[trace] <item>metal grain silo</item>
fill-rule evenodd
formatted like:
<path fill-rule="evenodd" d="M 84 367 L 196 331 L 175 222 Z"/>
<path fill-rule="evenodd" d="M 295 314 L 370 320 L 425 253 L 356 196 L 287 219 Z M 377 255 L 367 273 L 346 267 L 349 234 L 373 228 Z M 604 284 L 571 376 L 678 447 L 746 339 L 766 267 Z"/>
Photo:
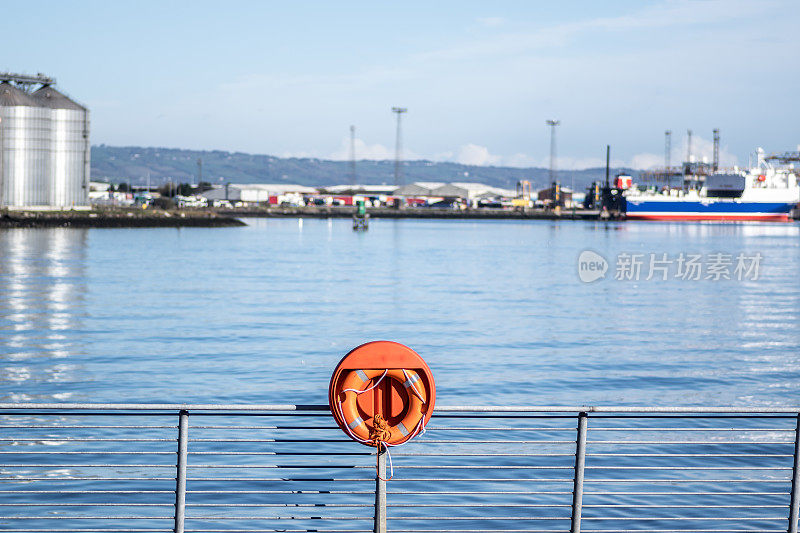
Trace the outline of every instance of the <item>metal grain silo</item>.
<path fill-rule="evenodd" d="M 71 207 L 88 205 L 90 151 L 88 110 L 49 85 L 45 85 L 31 95 L 35 103 L 49 111 L 50 123 L 48 189 L 49 193 L 48 204 L 54 207 Z"/>
<path fill-rule="evenodd" d="M 49 202 L 48 185 L 47 181 L 50 147 L 50 110 L 39 107 L 31 96 L 6 81 L 0 84 L 0 147 L 2 154 L 0 161 L 0 206 L 13 207 L 47 206 Z"/>

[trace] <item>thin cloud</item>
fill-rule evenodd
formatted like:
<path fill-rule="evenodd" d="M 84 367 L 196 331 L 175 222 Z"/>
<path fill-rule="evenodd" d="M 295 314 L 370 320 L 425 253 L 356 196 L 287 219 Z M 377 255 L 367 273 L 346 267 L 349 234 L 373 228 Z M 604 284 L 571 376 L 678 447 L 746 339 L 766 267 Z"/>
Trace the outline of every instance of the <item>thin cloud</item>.
<path fill-rule="evenodd" d="M 488 27 L 497 27 L 501 26 L 506 23 L 506 19 L 502 17 L 496 16 L 491 17 L 480 17 L 476 19 L 476 22 L 481 25 Z"/>

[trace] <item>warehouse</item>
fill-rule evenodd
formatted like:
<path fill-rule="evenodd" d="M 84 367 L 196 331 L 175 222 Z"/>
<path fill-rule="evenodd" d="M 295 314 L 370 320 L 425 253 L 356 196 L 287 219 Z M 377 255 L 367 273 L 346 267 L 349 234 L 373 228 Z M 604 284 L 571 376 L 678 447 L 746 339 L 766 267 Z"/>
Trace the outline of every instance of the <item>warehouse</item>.
<path fill-rule="evenodd" d="M 255 205 L 268 203 L 277 204 L 284 202 L 294 203 L 298 200 L 302 200 L 303 195 L 317 193 L 317 189 L 295 184 L 231 184 L 226 185 L 203 192 L 201 195 L 211 202 L 217 201 L 240 202 L 245 205 Z"/>

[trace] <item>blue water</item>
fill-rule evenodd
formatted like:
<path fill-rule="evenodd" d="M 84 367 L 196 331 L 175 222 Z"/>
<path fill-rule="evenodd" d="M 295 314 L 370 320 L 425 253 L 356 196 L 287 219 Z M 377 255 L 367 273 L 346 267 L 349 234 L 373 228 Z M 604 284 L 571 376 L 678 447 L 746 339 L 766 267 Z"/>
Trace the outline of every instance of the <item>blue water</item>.
<path fill-rule="evenodd" d="M 0 399 L 14 401 L 162 401 L 256 403 L 325 403 L 330 371 L 347 351 L 368 340 L 387 339 L 410 345 L 424 357 L 434 372 L 440 404 L 797 405 L 800 373 L 800 225 L 691 224 L 480 221 L 374 220 L 368 233 L 353 233 L 347 220 L 248 220 L 249 227 L 217 229 L 24 229 L 0 231 Z M 614 280 L 614 260 L 619 253 L 695 253 L 762 254 L 760 280 Z M 595 250 L 612 262 L 605 279 L 588 285 L 577 278 L 577 257 L 585 249 Z"/>
<path fill-rule="evenodd" d="M 690 224 L 480 221 L 373 220 L 367 233 L 353 233 L 348 220 L 248 220 L 248 227 L 218 229 L 0 230 L 0 401 L 49 402 L 326 403 L 329 375 L 339 359 L 353 347 L 375 338 L 399 341 L 416 349 L 428 361 L 437 382 L 437 405 L 522 405 L 793 406 L 800 403 L 800 227 L 796 224 Z M 586 528 L 603 531 L 696 529 L 785 531 L 795 419 L 624 419 L 590 417 L 590 452 L 622 455 L 587 457 Z M 188 529 L 210 531 L 278 529 L 370 529 L 374 460 L 362 446 L 347 442 L 327 418 L 192 416 L 189 462 Z M 1 530 L 93 527 L 170 530 L 174 483 L 175 422 L 172 417 L 0 416 L 0 510 L 7 515 L 46 517 L 22 520 L 0 518 Z M 481 419 L 438 416 L 427 434 L 395 454 L 396 476 L 390 486 L 390 507 L 390 530 L 569 530 L 575 418 Z M 650 255 L 728 254 L 762 257 L 758 279 L 706 280 L 656 279 L 614 280 L 619 254 L 641 254 L 646 263 Z M 578 256 L 589 249 L 610 261 L 605 279 L 585 284 L 578 276 Z M 1 490 L 134 490 L 142 493 L 5 493 Z M 310 447 L 283 425 L 320 426 L 301 435 L 325 441 Z M 95 506 L 91 503 L 154 504 L 135 507 Z M 278 439 L 274 442 L 220 442 L 225 439 Z M 78 517 L 151 516 L 148 520 Z M 345 491 L 337 494 L 302 493 L 307 489 Z M 324 518 L 275 520 L 289 514 Z M 691 427 L 692 432 L 662 431 L 671 426 Z M 150 442 L 113 440 L 145 437 L 163 439 Z M 14 424 L 45 425 L 37 429 L 11 428 Z M 45 452 L 87 452 L 70 455 L 41 455 Z M 533 444 L 506 443 L 510 439 L 533 440 Z M 632 433 L 629 427 L 663 428 Z M 460 470 L 466 462 L 485 469 Z M 671 470 L 676 466 L 719 470 Z M 108 441 L 68 440 L 98 436 Z M 81 424 L 114 426 L 86 429 Z"/>

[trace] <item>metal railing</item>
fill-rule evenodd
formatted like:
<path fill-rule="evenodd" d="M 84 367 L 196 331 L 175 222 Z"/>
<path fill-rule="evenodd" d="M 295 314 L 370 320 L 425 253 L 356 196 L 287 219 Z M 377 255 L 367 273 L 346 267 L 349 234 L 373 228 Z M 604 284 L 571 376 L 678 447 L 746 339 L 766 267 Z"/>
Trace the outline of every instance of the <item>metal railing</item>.
<path fill-rule="evenodd" d="M 524 533 L 565 531 L 595 533 L 616 531 L 797 532 L 800 485 L 798 455 L 800 408 L 497 407 L 438 406 L 425 434 L 376 458 L 374 450 L 352 442 L 337 428 L 326 406 L 263 405 L 105 404 L 0 404 L 0 530 L 26 532 L 332 532 L 377 532 L 469 533 L 496 531 Z"/>

